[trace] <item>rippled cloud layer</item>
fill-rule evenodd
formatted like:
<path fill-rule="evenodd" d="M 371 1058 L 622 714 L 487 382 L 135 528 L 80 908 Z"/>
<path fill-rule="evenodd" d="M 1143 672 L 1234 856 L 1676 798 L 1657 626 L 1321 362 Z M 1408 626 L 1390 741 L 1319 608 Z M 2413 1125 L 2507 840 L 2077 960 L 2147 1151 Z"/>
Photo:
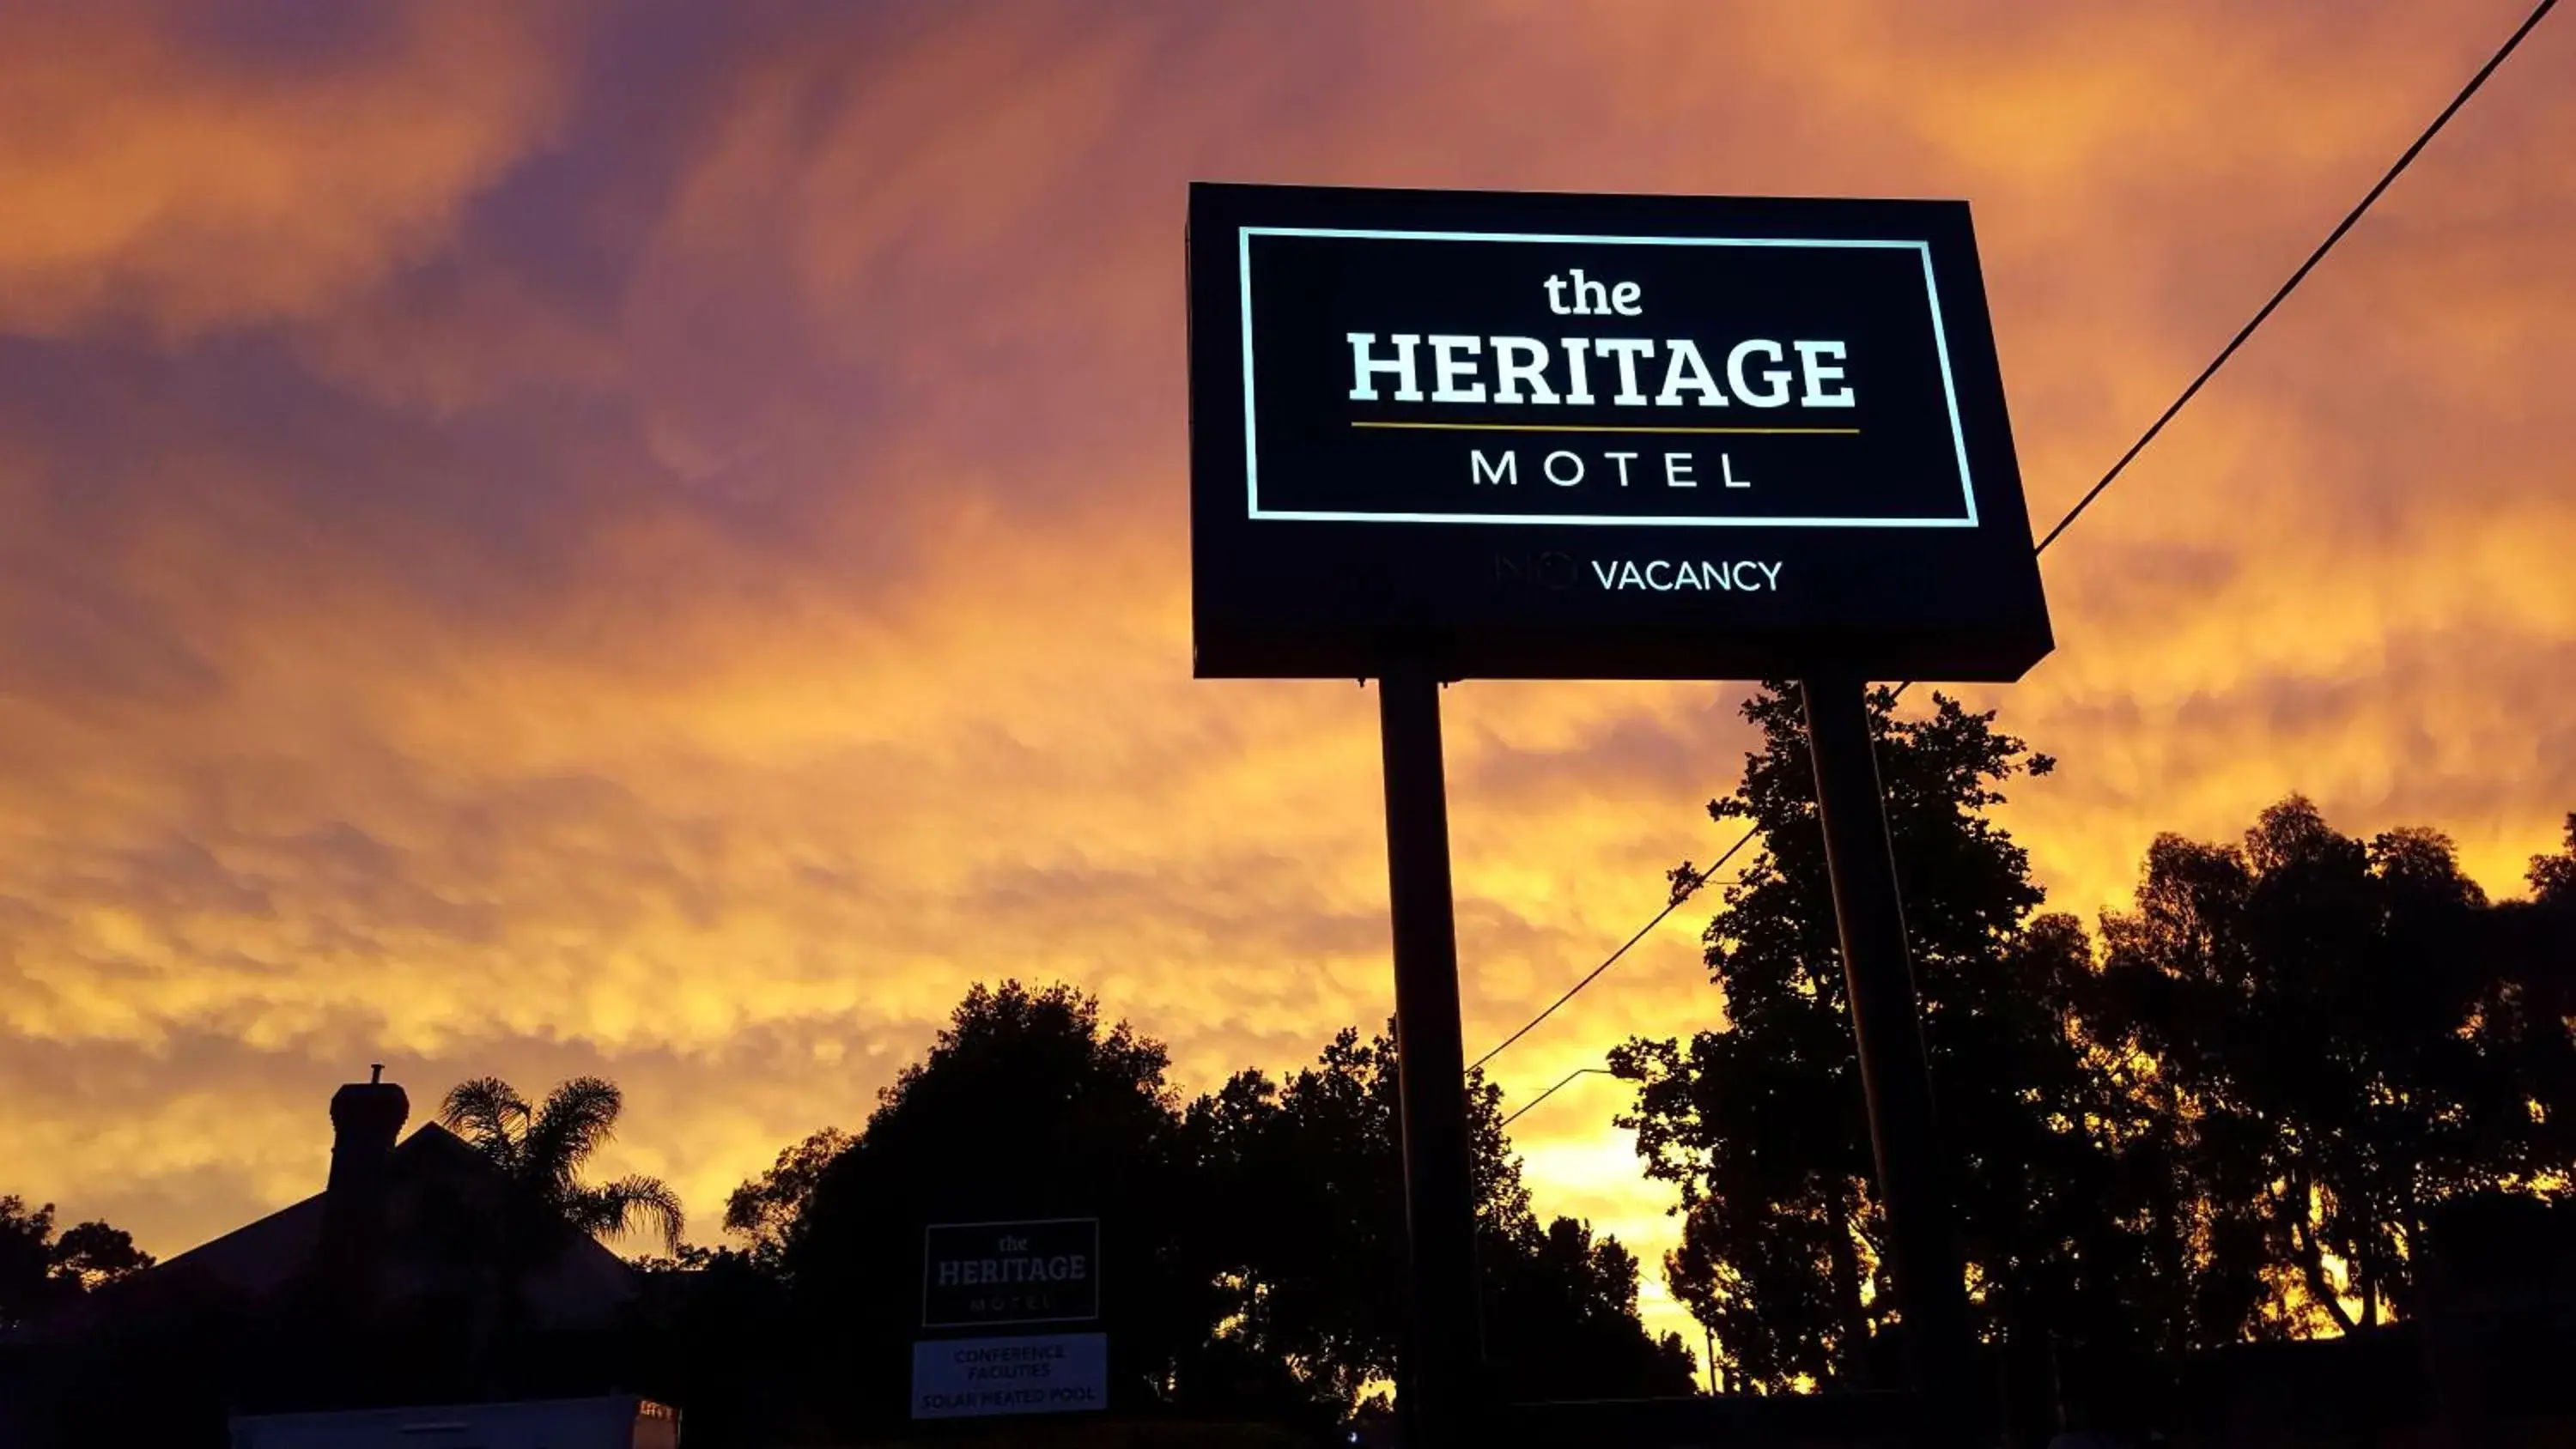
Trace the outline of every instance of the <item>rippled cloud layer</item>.
<path fill-rule="evenodd" d="M 459 1077 L 612 1074 L 632 1101 L 615 1166 L 669 1176 L 710 1231 L 724 1190 L 813 1126 L 856 1121 L 972 979 L 1069 978 L 1171 1045 L 1185 1085 L 1292 1061 L 1389 1007 L 1374 707 L 1351 684 L 1194 684 L 1188 676 L 1181 228 L 1189 178 L 1568 189 L 1966 196 L 1974 206 L 2034 516 L 2053 520 L 2150 419 L 2520 17 L 2483 0 L 2458 6 L 966 5 L 89 5 L 0 16 L 0 938 L 0 1184 L 177 1249 L 320 1186 L 329 1088 L 380 1059 L 423 1106 Z M 2351 830 L 2438 825 L 2500 894 L 2576 801 L 2576 418 L 2561 393 L 2575 374 L 2576 30 L 2546 26 L 2214 388 L 2045 561 L 2062 647 L 2022 685 L 1972 694 L 2065 766 L 2008 807 L 2058 903 L 2088 912 L 2121 898 L 2154 831 L 2228 834 L 2294 787 Z M 1470 1052 L 1521 1022 L 1662 904 L 1664 867 L 1724 846 L 1701 810 L 1741 762 L 1740 686 L 1465 685 L 1446 696 Z M 1713 1018 L 1690 909 L 1497 1068 L 1522 1100 L 1628 1034 L 1684 1032 Z M 1518 1125 L 1545 1206 L 1587 1213 L 1653 1252 L 1668 1232 L 1609 1118 L 1618 1087 L 1586 1077 Z"/>

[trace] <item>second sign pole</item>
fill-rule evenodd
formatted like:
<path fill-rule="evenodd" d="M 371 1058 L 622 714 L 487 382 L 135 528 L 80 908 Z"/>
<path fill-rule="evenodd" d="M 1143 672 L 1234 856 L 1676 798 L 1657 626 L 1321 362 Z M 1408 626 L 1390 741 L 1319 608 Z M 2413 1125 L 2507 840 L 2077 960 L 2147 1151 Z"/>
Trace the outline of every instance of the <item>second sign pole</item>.
<path fill-rule="evenodd" d="M 1967 1306 L 1935 1121 L 1933 1096 L 1884 803 L 1871 736 L 1866 682 L 1854 671 L 1816 671 L 1801 683 L 1856 1047 L 1910 1369 L 1932 1446 L 1962 1443 L 1976 1409 Z"/>
<path fill-rule="evenodd" d="M 1380 681 L 1408 1257 L 1407 1339 L 1399 1370 L 1399 1405 L 1413 1445 L 1444 1449 L 1468 1443 L 1468 1422 L 1479 1408 L 1481 1355 L 1472 1170 L 1445 801 L 1438 681 L 1428 669 L 1394 667 Z"/>

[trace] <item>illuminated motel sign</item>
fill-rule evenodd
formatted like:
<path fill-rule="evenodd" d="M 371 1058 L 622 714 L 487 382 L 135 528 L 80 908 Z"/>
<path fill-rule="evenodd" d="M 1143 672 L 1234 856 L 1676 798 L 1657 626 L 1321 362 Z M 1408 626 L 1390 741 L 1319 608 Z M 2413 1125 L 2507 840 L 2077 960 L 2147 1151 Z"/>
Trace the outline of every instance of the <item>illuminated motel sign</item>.
<path fill-rule="evenodd" d="M 1893 1272 L 1926 1429 L 1954 1433 L 1940 1406 L 1972 1376 L 1968 1322 L 1870 727 L 1870 680 L 2013 681 L 2052 648 L 1967 206 L 1963 203 L 1377 191 L 1195 184 L 1188 223 L 1194 667 L 1197 676 L 1376 679 L 1383 752 L 1406 1190 L 1409 1352 L 1400 1391 L 1424 1444 L 1479 1443 L 1478 1267 L 1439 711 L 1441 683 L 1479 678 L 1796 679 L 1806 717 L 1846 986 Z"/>
<path fill-rule="evenodd" d="M 1966 208 L 1963 203 L 1498 194 L 1195 185 L 1189 229 L 1196 671 L 1203 676 L 1360 677 L 1397 656 L 1424 662 L 1442 677 L 1753 678 L 1791 674 L 1828 655 L 1883 677 L 2014 679 L 2051 647 Z"/>

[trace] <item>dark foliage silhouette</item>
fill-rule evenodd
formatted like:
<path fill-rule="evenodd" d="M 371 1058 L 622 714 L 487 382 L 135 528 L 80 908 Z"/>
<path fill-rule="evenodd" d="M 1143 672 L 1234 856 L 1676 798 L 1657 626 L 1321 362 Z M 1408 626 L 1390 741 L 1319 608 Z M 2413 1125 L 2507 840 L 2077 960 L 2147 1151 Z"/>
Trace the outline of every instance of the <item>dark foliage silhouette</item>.
<path fill-rule="evenodd" d="M 2568 1171 L 2565 1143 L 2547 1128 L 2567 1047 L 2566 1018 L 2527 1012 L 2535 985 L 2507 942 L 2517 912 L 2500 915 L 2459 869 L 2450 841 L 2430 830 L 2396 830 L 2365 841 L 2337 834 L 2309 802 L 2294 796 L 2266 810 L 2238 846 L 2206 845 L 2167 835 L 2152 847 L 2134 911 L 2105 918 L 2103 971 L 2078 1004 L 2085 1030 L 2156 1082 L 2166 1130 L 2159 1191 L 2175 1221 L 2167 1253 L 2198 1286 L 2193 1342 L 2309 1331 L 2319 1316 L 2343 1331 L 2416 1312 L 2417 1260 L 2432 1209 L 2472 1195 L 2521 1189 Z M 2204 1225 L 2207 1250 L 2186 1250 L 2190 1224 Z"/>
<path fill-rule="evenodd" d="M 2044 1344 L 2053 1361 L 2147 1364 L 2123 1394 L 2160 1403 L 2187 1357 L 2249 1340 L 2315 1336 L 2440 1313 L 2463 1294 L 2513 1294 L 2533 1264 L 2576 1263 L 2576 1225 L 2556 1198 L 2576 1171 L 2576 816 L 2561 850 L 2531 860 L 2531 899 L 2490 903 L 2434 831 L 2344 837 L 2305 799 L 2283 799 L 2232 844 L 2157 839 L 2130 908 L 2104 917 L 2098 939 L 2044 905 L 2021 848 L 1987 816 L 2005 782 L 2052 764 L 1951 699 L 1910 720 L 1874 697 L 1879 758 L 1979 1330 L 1994 1345 Z M 534 1105 L 494 1078 L 460 1084 L 440 1114 L 518 1190 L 459 1199 L 443 1237 L 482 1288 L 422 1319 L 399 1360 L 440 1394 L 541 1387 L 571 1362 L 518 1311 L 518 1273 L 576 1235 L 655 1229 L 662 1249 L 626 1327 L 580 1350 L 585 1366 L 688 1406 L 693 1443 L 823 1442 L 900 1427 L 918 1318 L 923 1224 L 1014 1217 L 1099 1217 L 1115 1405 L 1142 1416 L 1263 1420 L 1316 1433 L 1381 1417 L 1402 1350 L 1403 1187 L 1394 1035 L 1346 1029 L 1286 1076 L 1244 1070 L 1195 1100 L 1171 1085 L 1166 1052 L 1071 987 L 976 986 L 855 1134 L 826 1128 L 785 1149 L 726 1204 L 732 1249 L 683 1246 L 677 1200 L 653 1179 L 587 1180 L 623 1106 L 613 1084 L 577 1078 Z M 1721 1024 L 1687 1040 L 1630 1042 L 1613 1063 L 1640 1091 L 1632 1124 L 1649 1175 L 1674 1184 L 1685 1219 L 1665 1280 L 1711 1330 L 1733 1387 L 1760 1391 L 1869 1382 L 1894 1326 L 1825 869 L 1795 691 L 1778 685 L 1746 706 L 1764 736 L 1739 789 L 1711 813 L 1760 827 L 1765 848 L 1726 895 L 1706 935 Z M 1468 1082 L 1487 1370 L 1505 1399 L 1649 1397 L 1698 1388 L 1685 1344 L 1641 1328 L 1636 1259 L 1579 1221 L 1536 1217 L 1491 1083 Z M 273 1401 L 328 1345 L 234 1304 L 205 1301 L 136 1321 L 99 1349 L 85 1410 L 195 1434 L 220 1402 Z M 0 1197 L 0 1328 L 121 1281 L 152 1262 L 122 1231 Z M 189 1384 L 153 1401 L 120 1402 L 113 1385 L 151 1362 L 189 1364 Z M 2446 1328 L 2449 1362 L 2476 1363 L 2486 1341 Z"/>
<path fill-rule="evenodd" d="M 2449 840 L 2420 828 L 2349 839 L 2297 796 L 2269 809 L 2236 846 L 2158 839 L 2131 910 L 2106 916 L 2098 946 L 2072 917 L 2044 914 L 2022 850 L 1985 816 L 2005 779 L 2052 764 L 1944 697 L 1923 719 L 1896 719 L 1884 691 L 1872 701 L 1879 761 L 1971 1286 L 1986 1338 L 2163 1358 L 2249 1339 L 2309 1336 L 2415 1314 L 2433 1220 L 2448 1206 L 2531 1196 L 2576 1168 L 2576 816 L 2564 852 L 2532 861 L 2533 901 L 2492 905 L 2461 871 Z M 1745 707 L 1765 736 L 1734 796 L 1711 804 L 1713 817 L 1756 824 L 1764 851 L 1727 892 L 1707 934 L 1725 1022 L 1686 1041 L 1632 1041 L 1612 1061 L 1641 1091 L 1633 1118 L 1649 1174 L 1675 1183 L 1686 1222 L 1667 1280 L 1718 1337 L 1722 1360 L 1742 1382 L 1762 1389 L 1860 1378 L 1860 1347 L 1888 1323 L 1868 1146 L 1796 688 L 1775 684 Z"/>
<path fill-rule="evenodd" d="M 484 1077 L 457 1084 L 443 1100 L 438 1118 L 495 1166 L 510 1186 L 497 1202 L 479 1206 L 457 1202 L 438 1225 L 452 1266 L 465 1269 L 476 1283 L 465 1352 L 467 1380 L 496 1392 L 511 1373 L 509 1348 L 533 1327 L 527 1297 L 530 1281 L 561 1248 L 566 1231 L 606 1239 L 649 1228 L 668 1251 L 679 1252 L 685 1220 L 678 1194 L 656 1178 L 633 1175 L 597 1185 L 584 1179 L 583 1169 L 611 1139 L 623 1110 L 622 1092 L 610 1081 L 588 1076 L 565 1080 L 534 1107 L 504 1080 Z"/>
<path fill-rule="evenodd" d="M 1673 1290 L 1715 1334 L 1734 1380 L 1758 1389 L 1860 1377 L 1867 1345 L 1893 1302 L 1878 1274 L 1878 1220 L 1867 1131 L 1799 699 L 1793 686 L 1774 686 L 1744 707 L 1765 736 L 1736 793 L 1709 806 L 1714 819 L 1750 821 L 1763 832 L 1764 851 L 1728 890 L 1707 935 L 1711 976 L 1723 991 L 1724 1025 L 1685 1041 L 1636 1041 L 1612 1054 L 1613 1070 L 1640 1084 L 1633 1124 L 1649 1174 L 1677 1185 L 1685 1214 L 1683 1240 L 1667 1266 Z M 1982 814 L 2016 773 L 2044 774 L 2054 763 L 1943 696 L 1926 719 L 1896 720 L 1888 690 L 1869 702 L 1947 1148 L 1956 1163 L 1963 1251 L 1979 1277 L 1978 1307 L 1990 1331 L 2071 1332 L 2117 1321 L 2135 1251 L 2103 1209 L 2115 1189 L 2115 1165 L 2097 1125 L 2115 1108 L 2064 1029 L 2059 1011 L 2083 952 L 2062 925 L 2023 930 L 2042 898 L 2021 848 Z"/>
<path fill-rule="evenodd" d="M 2576 811 L 2566 817 L 2564 844 L 2560 854 L 2532 857 L 2528 877 L 2536 903 L 2553 906 L 2576 906 Z"/>
<path fill-rule="evenodd" d="M 741 1185 L 729 1196 L 723 1227 L 751 1242 L 750 1256 L 763 1268 L 783 1269 L 787 1234 L 803 1217 L 826 1168 L 853 1143 L 850 1137 L 838 1128 L 824 1128 L 781 1152 L 773 1166 L 759 1177 Z"/>
<path fill-rule="evenodd" d="M 1392 1042 L 1345 1031 L 1283 1083 L 1249 1071 L 1186 1103 L 1168 1081 L 1164 1047 L 1102 1017 L 1097 1001 L 1068 987 L 1007 982 L 969 992 L 923 1059 L 899 1075 L 859 1133 L 816 1132 L 732 1196 L 727 1224 L 748 1249 L 693 1256 L 681 1331 L 720 1356 L 829 1363 L 838 1394 L 800 1419 L 736 1405 L 723 1413 L 762 1432 L 865 1433 L 903 1418 L 910 1342 L 918 1331 L 923 1224 L 1080 1215 L 1102 1221 L 1102 1328 L 1110 1337 L 1113 1405 L 1141 1412 L 1260 1419 L 1323 1430 L 1383 1393 L 1399 1354 L 1402 1198 Z M 1693 1366 L 1677 1341 L 1651 1342 L 1636 1320 L 1636 1260 L 1574 1221 L 1540 1226 L 1501 1133 L 1497 1093 L 1479 1081 L 1474 1095 L 1489 1342 L 1517 1393 L 1584 1395 L 1690 1392 Z"/>
<path fill-rule="evenodd" d="M 56 1233 L 54 1205 L 48 1203 L 30 1210 L 21 1197 L 0 1195 L 0 1329 L 27 1323 L 67 1301 L 152 1265 L 153 1258 L 136 1247 L 130 1234 L 101 1221 L 85 1221 Z"/>
<path fill-rule="evenodd" d="M 1316 1397 L 1345 1412 L 1391 1375 L 1400 1349 L 1404 1253 L 1396 1046 L 1391 1030 L 1365 1043 L 1349 1028 L 1327 1045 L 1315 1063 L 1279 1083 L 1248 1070 L 1191 1106 L 1188 1127 L 1227 1232 L 1211 1249 L 1226 1286 L 1228 1333 L 1270 1357 L 1294 1363 Z M 1613 1238 L 1594 1242 L 1587 1226 L 1565 1218 L 1541 1227 L 1501 1126 L 1500 1093 L 1475 1073 L 1469 1083 L 1470 1127 L 1482 1271 L 1486 1359 L 1495 1380 L 1517 1398 L 1643 1396 L 1691 1392 L 1693 1361 L 1677 1339 L 1654 1342 L 1636 1321 L 1636 1261 Z"/>
<path fill-rule="evenodd" d="M 886 1088 L 863 1130 L 815 1173 L 801 1213 L 783 1232 L 782 1260 L 813 1341 L 849 1367 L 855 1422 L 900 1418 L 907 1389 L 908 1342 L 919 1326 L 923 1225 L 1021 1218 L 1097 1217 L 1102 1225 L 1102 1326 L 1110 1335 L 1113 1404 L 1158 1400 L 1204 1338 L 1215 1309 L 1214 1288 L 1188 1261 L 1184 1230 L 1194 1192 L 1180 1148 L 1179 1093 L 1167 1083 L 1165 1048 L 1119 1024 L 1103 1025 L 1096 1000 L 1063 986 L 1034 990 L 1010 982 L 971 990 L 922 1059 Z"/>
<path fill-rule="evenodd" d="M 577 1077 L 560 1084 L 533 1108 L 510 1084 L 495 1078 L 474 1079 L 451 1088 L 440 1109 L 439 1120 L 493 1162 L 520 1190 L 522 1197 L 573 1229 L 597 1237 L 616 1237 L 642 1227 L 656 1232 L 666 1246 L 676 1252 L 686 1219 L 676 1193 L 658 1179 L 637 1174 L 602 1184 L 585 1183 L 581 1173 L 591 1158 L 612 1138 L 624 1105 L 621 1092 L 613 1083 L 597 1077 Z"/>

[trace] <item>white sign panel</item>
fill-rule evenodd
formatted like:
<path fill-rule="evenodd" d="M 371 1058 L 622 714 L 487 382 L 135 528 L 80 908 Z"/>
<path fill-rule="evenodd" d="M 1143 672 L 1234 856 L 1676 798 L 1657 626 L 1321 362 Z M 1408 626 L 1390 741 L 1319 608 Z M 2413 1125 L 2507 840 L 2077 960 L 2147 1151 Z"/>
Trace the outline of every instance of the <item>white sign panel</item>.
<path fill-rule="evenodd" d="M 1106 1334 L 1096 1332 L 1016 1337 L 924 1340 L 914 1343 L 911 1417 L 918 1419 L 1098 1410 L 1106 1407 Z"/>

